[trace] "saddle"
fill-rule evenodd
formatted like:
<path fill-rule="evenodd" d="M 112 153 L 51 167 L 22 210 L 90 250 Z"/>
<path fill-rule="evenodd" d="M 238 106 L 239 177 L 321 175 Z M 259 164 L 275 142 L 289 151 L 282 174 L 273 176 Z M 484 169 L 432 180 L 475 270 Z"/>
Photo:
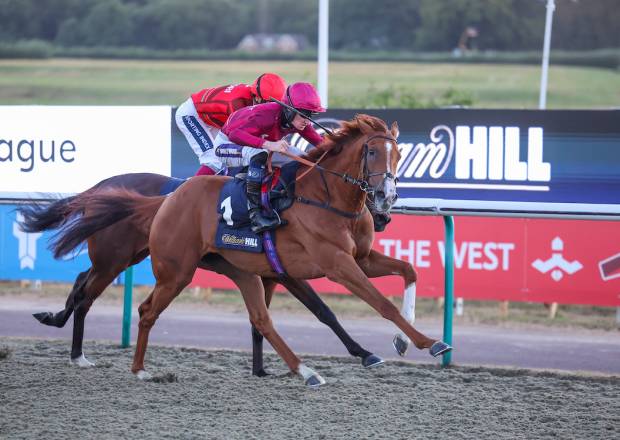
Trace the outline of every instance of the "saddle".
<path fill-rule="evenodd" d="M 235 178 L 224 184 L 219 194 L 217 209 L 219 217 L 218 228 L 216 234 L 216 246 L 221 248 L 234 249 L 258 253 L 263 252 L 263 241 L 260 235 L 253 233 L 250 229 L 250 220 L 248 215 L 245 174 L 242 169 L 235 169 L 228 172 Z M 284 211 L 292 206 L 294 199 L 296 173 L 299 163 L 291 162 L 280 168 L 276 168 L 273 173 L 265 177 L 262 186 L 262 199 L 263 209 L 272 215 L 280 215 Z"/>

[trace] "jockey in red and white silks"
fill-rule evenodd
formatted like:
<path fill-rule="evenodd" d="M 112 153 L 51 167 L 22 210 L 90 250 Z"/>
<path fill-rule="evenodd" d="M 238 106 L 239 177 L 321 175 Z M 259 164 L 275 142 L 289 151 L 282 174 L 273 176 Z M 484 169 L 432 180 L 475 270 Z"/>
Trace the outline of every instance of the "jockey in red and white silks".
<path fill-rule="evenodd" d="M 214 141 L 221 128 L 233 112 L 242 108 L 267 101 L 271 98 L 282 99 L 286 86 L 284 80 L 278 75 L 271 73 L 265 73 L 257 78 L 252 85 L 240 84 L 223 86 L 205 89 L 193 94 L 182 104 L 178 108 L 175 114 L 175 120 L 178 127 L 185 137 L 198 158 L 201 166 L 197 174 L 214 174 L 222 170 L 223 166 L 215 154 Z"/>

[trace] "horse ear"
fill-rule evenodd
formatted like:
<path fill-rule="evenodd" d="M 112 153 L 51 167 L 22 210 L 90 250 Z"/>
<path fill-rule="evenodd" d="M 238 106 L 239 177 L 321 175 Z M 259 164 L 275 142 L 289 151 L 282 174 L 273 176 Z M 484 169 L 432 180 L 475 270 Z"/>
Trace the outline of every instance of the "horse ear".
<path fill-rule="evenodd" d="M 396 121 L 394 121 L 391 127 L 391 133 L 394 138 L 394 139 L 398 139 L 399 134 L 399 130 L 398 125 Z"/>

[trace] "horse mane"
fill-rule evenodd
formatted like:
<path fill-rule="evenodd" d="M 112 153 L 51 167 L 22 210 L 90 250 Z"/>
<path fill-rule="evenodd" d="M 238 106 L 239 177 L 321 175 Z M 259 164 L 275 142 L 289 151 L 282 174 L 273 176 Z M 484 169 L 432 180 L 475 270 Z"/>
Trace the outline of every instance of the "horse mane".
<path fill-rule="evenodd" d="M 356 114 L 354 118 L 348 121 L 343 121 L 338 129 L 334 130 L 333 134 L 326 134 L 319 147 L 314 149 L 307 153 L 306 158 L 312 161 L 316 161 L 325 151 L 329 151 L 328 155 L 335 155 L 340 153 L 347 140 L 354 138 L 362 134 L 360 126 L 360 121 L 370 126 L 375 130 L 380 132 L 384 132 L 388 131 L 388 127 L 382 119 L 366 114 Z"/>

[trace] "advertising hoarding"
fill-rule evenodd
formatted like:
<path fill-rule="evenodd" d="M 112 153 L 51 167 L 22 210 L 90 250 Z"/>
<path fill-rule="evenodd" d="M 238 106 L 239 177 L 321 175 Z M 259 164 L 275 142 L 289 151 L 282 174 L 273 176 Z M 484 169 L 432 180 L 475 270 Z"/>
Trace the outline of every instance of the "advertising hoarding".
<path fill-rule="evenodd" d="M 610 306 L 620 306 L 620 229 L 617 223 L 608 221 L 458 217 L 454 220 L 456 225 L 455 256 L 455 296 L 476 300 L 503 300 Z M 418 272 L 417 295 L 425 297 L 439 297 L 444 295 L 444 262 L 445 242 L 443 224 L 440 218 L 425 216 L 395 215 L 387 230 L 377 234 L 372 248 L 386 255 L 410 262 Z M 385 295 L 402 295 L 404 290 L 403 280 L 396 275 L 370 280 Z M 195 276 L 193 284 L 221 288 L 234 289 L 234 285 L 224 277 L 199 270 Z M 324 279 L 310 281 L 319 292 L 347 293 L 342 286 Z"/>
<path fill-rule="evenodd" d="M 400 180 L 398 184 L 399 201 L 395 207 L 404 211 L 428 212 L 458 215 L 502 215 L 620 219 L 620 110 L 598 111 L 478 110 L 448 109 L 444 110 L 335 110 L 328 112 L 326 119 L 349 119 L 357 112 L 365 112 L 380 117 L 389 123 L 397 121 L 400 128 L 399 146 L 402 154 L 397 173 Z"/>
<path fill-rule="evenodd" d="M 172 111 L 166 106 L 107 107 L 35 106 L 0 106 L 0 199 L 29 198 L 46 198 L 45 194 L 70 194 L 83 191 L 100 181 L 113 175 L 134 172 L 153 172 L 169 175 L 171 170 L 170 140 L 171 136 L 170 120 Z"/>
<path fill-rule="evenodd" d="M 369 113 L 400 125 L 399 209 L 410 212 L 459 214 L 617 218 L 620 194 L 620 111 L 542 111 L 428 110 L 330 110 L 320 122 L 336 125 L 338 119 L 350 119 L 357 112 Z M 198 166 L 197 159 L 176 128 L 170 107 L 34 107 L 0 107 L 0 197 L 32 198 L 38 193 L 71 193 L 81 191 L 107 177 L 128 172 L 154 172 L 182 177 L 192 176 Z M 458 217 L 455 249 L 456 295 L 473 299 L 497 299 L 604 305 L 618 305 L 620 258 L 618 223 L 608 222 Z M 377 236 L 374 249 L 411 262 L 420 273 L 419 294 L 425 296 L 443 295 L 443 227 L 438 218 L 397 216 L 386 232 Z M 48 236 L 16 232 L 14 207 L 2 207 L 0 243 L 0 279 L 36 279 L 72 282 L 75 276 L 90 265 L 83 253 L 70 260 L 57 262 L 46 249 Z M 385 295 L 402 295 L 401 281 L 393 276 L 374 282 Z M 234 288 L 219 275 L 198 272 L 194 283 L 216 287 Z M 139 264 L 135 278 L 138 284 L 153 283 L 149 260 Z M 340 292 L 344 289 L 326 280 L 312 281 L 320 291 Z"/>

